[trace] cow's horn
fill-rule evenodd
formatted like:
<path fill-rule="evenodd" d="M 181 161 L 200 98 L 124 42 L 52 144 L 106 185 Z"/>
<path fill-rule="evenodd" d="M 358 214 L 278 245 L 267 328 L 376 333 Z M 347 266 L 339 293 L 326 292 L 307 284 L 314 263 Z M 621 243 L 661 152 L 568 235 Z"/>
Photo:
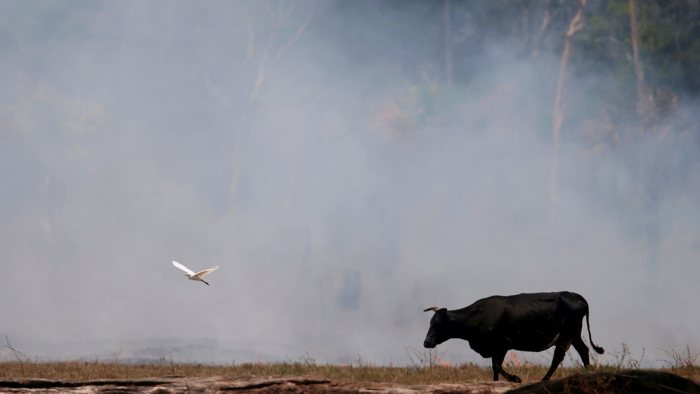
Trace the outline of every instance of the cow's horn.
<path fill-rule="evenodd" d="M 431 307 L 424 309 L 424 312 L 433 311 L 437 311 L 441 309 L 447 309 L 445 308 L 439 308 L 434 306 L 432 307 Z"/>

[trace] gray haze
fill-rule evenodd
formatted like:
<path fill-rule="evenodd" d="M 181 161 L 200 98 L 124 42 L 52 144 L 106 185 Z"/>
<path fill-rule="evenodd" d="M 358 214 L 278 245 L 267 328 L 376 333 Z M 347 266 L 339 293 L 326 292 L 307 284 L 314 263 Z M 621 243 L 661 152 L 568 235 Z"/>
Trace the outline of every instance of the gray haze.
<path fill-rule="evenodd" d="M 611 156 L 597 169 L 574 139 L 565 137 L 560 151 L 559 194 L 555 223 L 550 225 L 551 114 L 560 55 L 543 53 L 534 61 L 519 60 L 509 42 L 489 41 L 472 65 L 480 80 L 470 88 L 443 95 L 443 65 L 421 59 L 420 42 L 402 35 L 388 36 L 347 18 L 336 2 L 207 2 L 1 2 L 0 181 L 0 330 L 17 350 L 36 359 L 155 359 L 215 363 L 298 360 L 305 352 L 319 362 L 344 363 L 363 361 L 399 365 L 410 363 L 411 348 L 421 351 L 431 315 L 421 310 L 432 305 L 458 309 L 491 294 L 569 290 L 588 298 L 593 341 L 609 350 L 598 360 L 612 363 L 625 342 L 634 356 L 658 364 L 668 356 L 658 349 L 699 350 L 700 304 L 700 160 L 686 162 L 683 184 L 665 193 L 659 207 L 660 245 L 654 252 L 633 222 L 619 219 L 619 211 L 594 187 L 612 178 L 634 206 L 633 176 L 622 157 Z M 437 348 L 452 362 L 485 362 L 462 341 L 452 340 Z M 333 26 L 376 34 L 377 47 L 357 48 Z M 174 259 L 196 271 L 220 265 L 207 279 L 211 286 L 189 281 L 171 264 Z M 592 105 L 583 92 L 590 81 L 569 80 L 569 109 Z M 371 60 L 394 50 L 401 63 Z M 526 353 L 529 361 L 548 363 L 550 355 Z M 694 120 L 700 105 L 679 109 Z M 4 347 L 0 360 L 15 360 L 12 352 Z M 442 97 L 427 108 L 424 97 Z"/>

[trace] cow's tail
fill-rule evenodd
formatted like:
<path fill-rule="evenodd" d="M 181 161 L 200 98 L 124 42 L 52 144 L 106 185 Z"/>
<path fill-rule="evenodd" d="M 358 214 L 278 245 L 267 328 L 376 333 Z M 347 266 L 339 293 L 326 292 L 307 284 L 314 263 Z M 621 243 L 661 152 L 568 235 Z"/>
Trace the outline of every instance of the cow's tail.
<path fill-rule="evenodd" d="M 595 345 L 592 340 L 590 327 L 589 320 L 589 316 L 587 312 L 586 317 L 586 321 L 589 334 L 589 340 L 592 347 L 598 354 L 602 354 L 604 353 L 604 349 L 601 347 Z"/>

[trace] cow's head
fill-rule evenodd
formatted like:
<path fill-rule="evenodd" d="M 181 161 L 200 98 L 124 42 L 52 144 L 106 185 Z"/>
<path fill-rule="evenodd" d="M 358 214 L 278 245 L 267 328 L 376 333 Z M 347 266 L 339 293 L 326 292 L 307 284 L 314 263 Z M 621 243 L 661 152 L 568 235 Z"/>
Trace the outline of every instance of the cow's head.
<path fill-rule="evenodd" d="M 431 307 L 424 310 L 424 312 L 435 311 L 435 313 L 430 322 L 430 327 L 425 340 L 424 341 L 424 348 L 433 348 L 451 338 L 450 333 L 451 332 L 450 321 L 446 308 Z"/>

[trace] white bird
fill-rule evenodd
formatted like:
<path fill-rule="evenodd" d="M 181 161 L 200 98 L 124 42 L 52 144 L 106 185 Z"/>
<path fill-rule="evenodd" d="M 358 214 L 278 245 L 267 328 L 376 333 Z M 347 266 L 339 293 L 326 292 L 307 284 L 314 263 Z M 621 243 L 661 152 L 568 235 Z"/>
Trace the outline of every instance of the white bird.
<path fill-rule="evenodd" d="M 183 265 L 175 261 L 172 261 L 173 265 L 178 268 L 186 272 L 185 276 L 187 276 L 190 280 L 201 281 L 208 285 L 210 285 L 205 281 L 204 281 L 203 277 L 219 268 L 219 266 L 201 271 L 197 273 L 195 273 Z"/>

